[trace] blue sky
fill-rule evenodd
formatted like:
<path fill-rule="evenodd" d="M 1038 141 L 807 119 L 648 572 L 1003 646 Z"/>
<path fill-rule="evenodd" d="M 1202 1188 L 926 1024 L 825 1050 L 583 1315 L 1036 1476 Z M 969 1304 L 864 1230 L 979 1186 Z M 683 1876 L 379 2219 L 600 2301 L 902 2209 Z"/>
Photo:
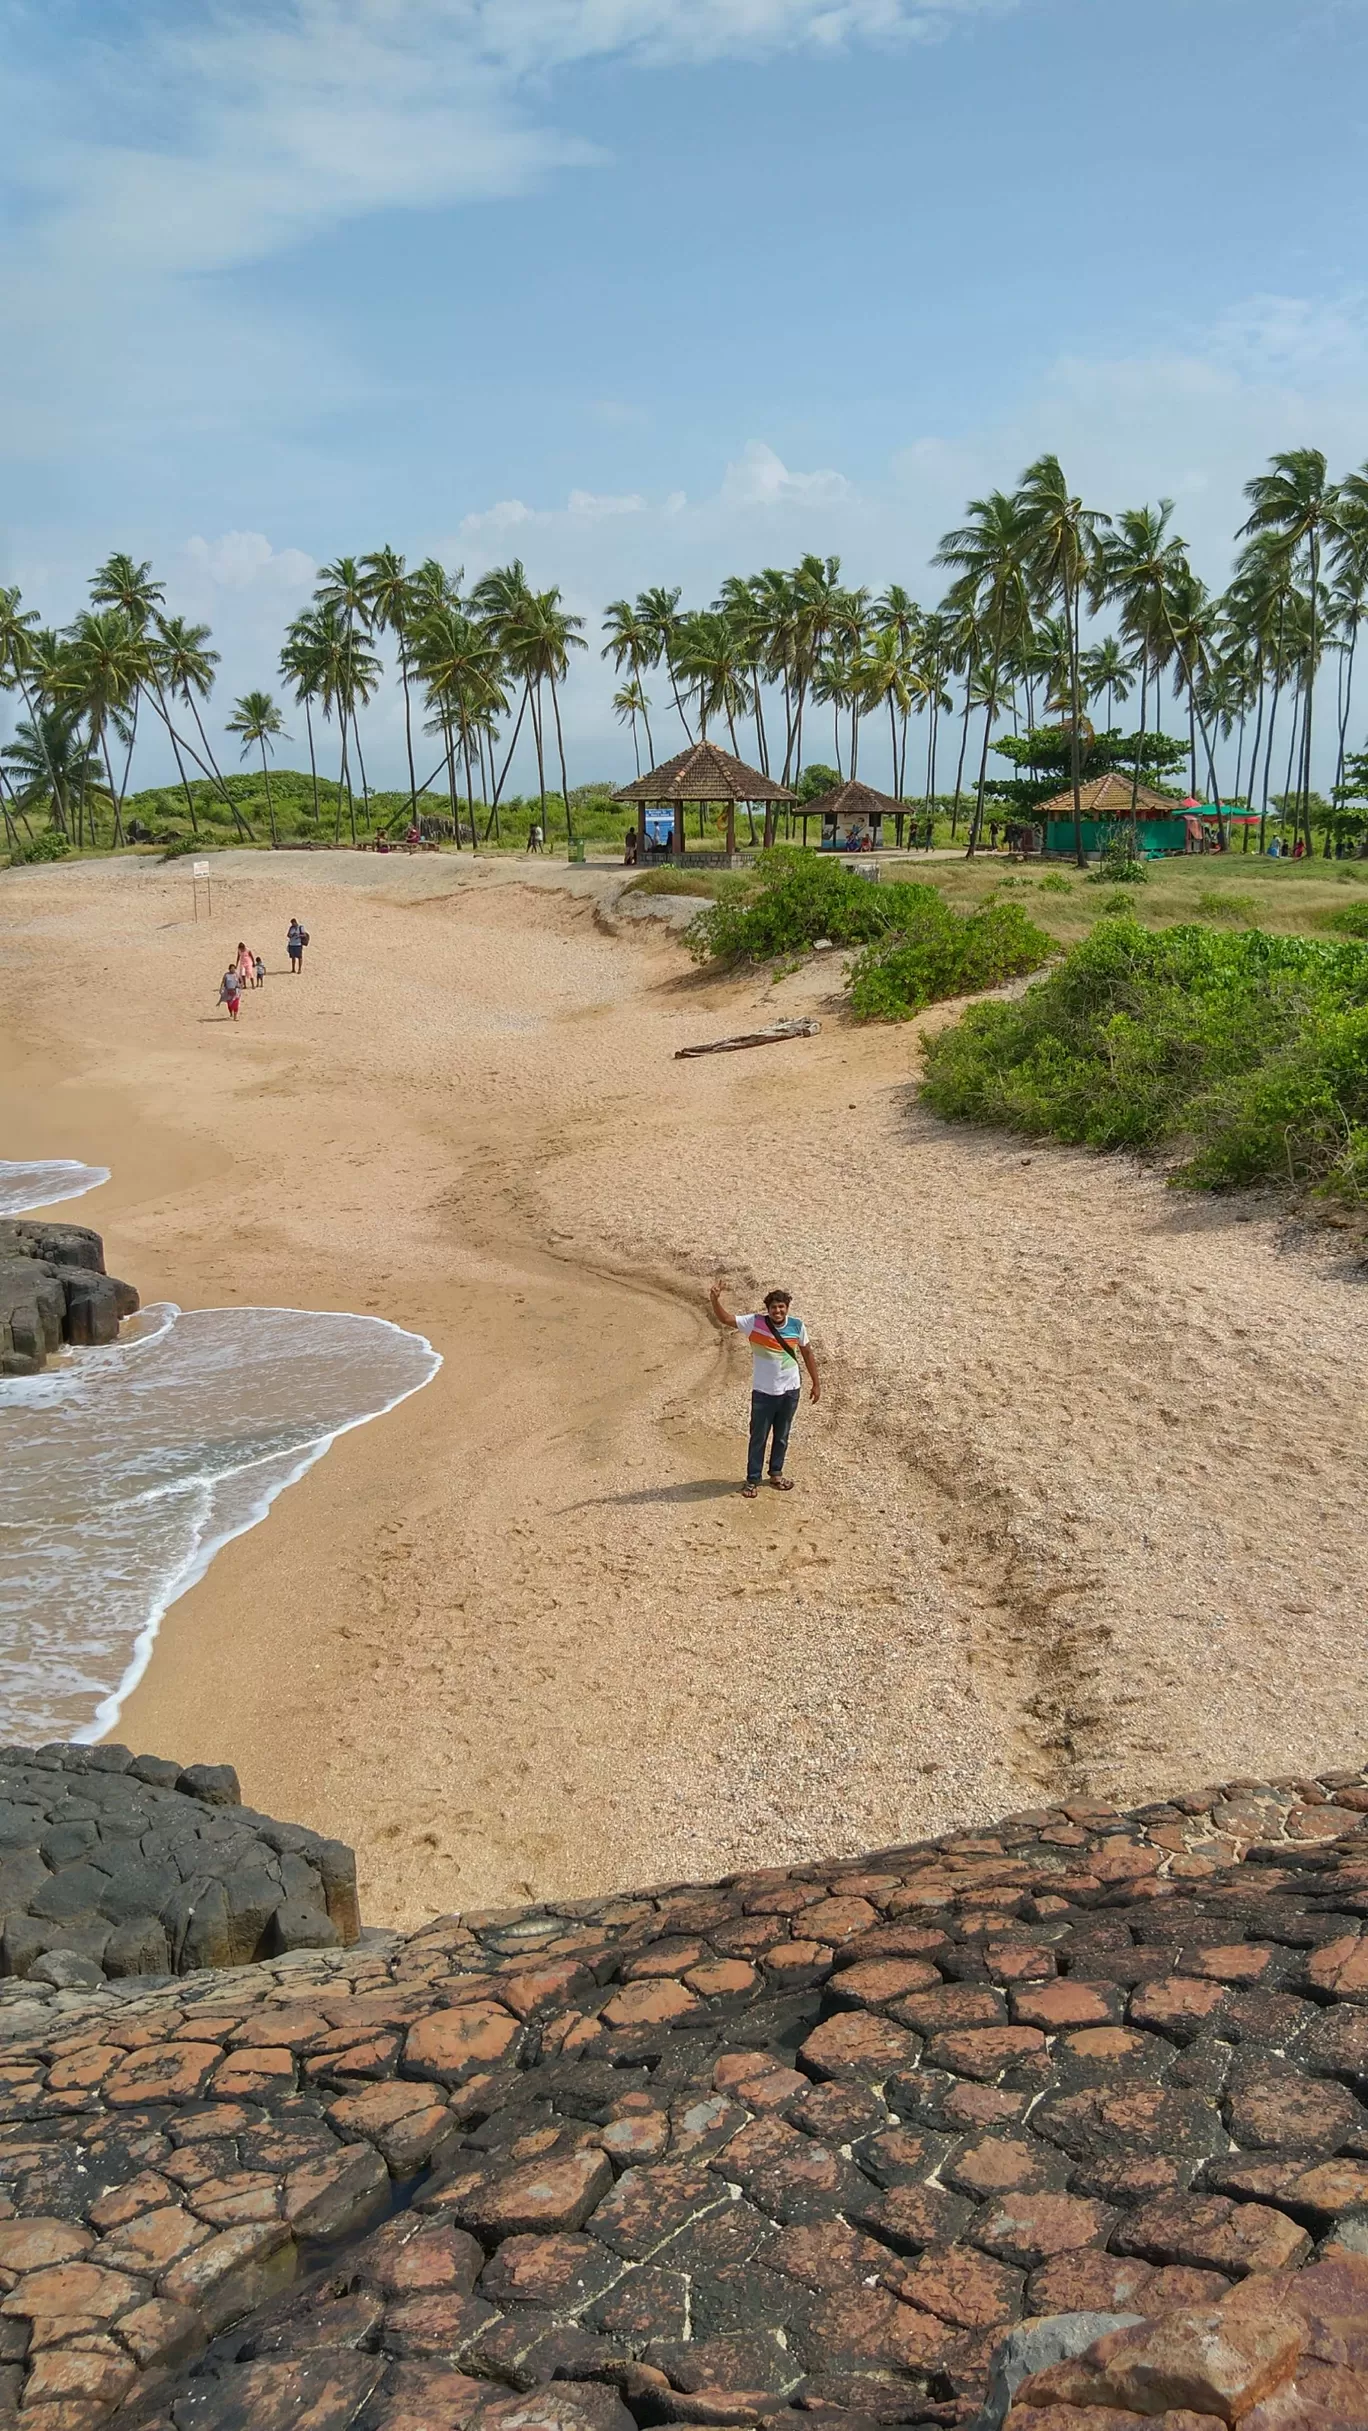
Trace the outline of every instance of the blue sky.
<path fill-rule="evenodd" d="M 87 569 L 114 546 L 154 559 L 175 606 L 210 619 L 224 654 L 221 697 L 274 678 L 279 633 L 325 558 L 386 543 L 476 572 L 516 552 L 590 620 L 615 592 L 665 580 L 701 603 L 725 573 L 837 549 L 851 579 L 938 595 L 929 552 L 968 498 L 1053 447 L 1090 502 L 1109 509 L 1170 493 L 1202 571 L 1223 577 L 1244 480 L 1277 445 L 1321 444 L 1338 467 L 1368 458 L 1368 285 L 1364 271 L 1367 0 L 813 0 L 247 0 L 219 9 L 191 0 L 1 0 L 0 170 L 7 333 L 0 436 L 7 461 L 0 569 L 53 622 L 80 606 Z M 566 702 L 573 777 L 631 768 L 594 648 Z M 388 700 L 367 735 L 373 775 L 398 777 L 401 729 Z"/>

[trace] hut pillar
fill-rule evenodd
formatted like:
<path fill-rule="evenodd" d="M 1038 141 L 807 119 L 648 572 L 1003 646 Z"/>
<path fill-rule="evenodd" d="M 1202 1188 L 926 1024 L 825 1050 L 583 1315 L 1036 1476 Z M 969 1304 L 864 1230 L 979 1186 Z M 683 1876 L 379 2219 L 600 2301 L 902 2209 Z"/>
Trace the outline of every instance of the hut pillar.
<path fill-rule="evenodd" d="M 643 799 L 637 806 L 637 864 L 644 868 L 647 860 L 647 806 Z"/>
<path fill-rule="evenodd" d="M 729 860 L 735 855 L 735 802 L 729 799 L 726 804 L 726 853 Z"/>
<path fill-rule="evenodd" d="M 672 858 L 683 861 L 686 850 L 685 817 L 685 804 L 681 801 L 676 801 L 673 806 Z"/>

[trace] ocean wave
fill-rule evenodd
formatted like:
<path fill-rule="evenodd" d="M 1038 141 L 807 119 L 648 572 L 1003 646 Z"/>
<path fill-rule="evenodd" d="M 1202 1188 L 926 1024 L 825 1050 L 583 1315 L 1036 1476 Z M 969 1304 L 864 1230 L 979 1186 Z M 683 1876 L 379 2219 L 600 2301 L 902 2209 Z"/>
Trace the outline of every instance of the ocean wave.
<path fill-rule="evenodd" d="M 0 1217 L 13 1217 L 35 1208 L 45 1208 L 83 1195 L 110 1180 L 110 1170 L 70 1160 L 13 1161 L 0 1159 Z"/>

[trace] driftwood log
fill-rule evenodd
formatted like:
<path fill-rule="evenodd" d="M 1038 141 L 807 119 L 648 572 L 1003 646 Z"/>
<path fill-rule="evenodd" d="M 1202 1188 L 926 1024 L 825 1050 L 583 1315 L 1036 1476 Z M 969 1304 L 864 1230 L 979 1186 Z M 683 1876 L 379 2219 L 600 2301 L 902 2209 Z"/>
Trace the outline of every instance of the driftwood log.
<path fill-rule="evenodd" d="M 788 1020 L 753 1032 L 726 1037 L 718 1040 L 676 1050 L 675 1060 L 687 1059 L 704 1055 L 760 1047 L 794 1038 L 814 1036 L 820 1032 L 820 1022 L 811 1018 Z"/>

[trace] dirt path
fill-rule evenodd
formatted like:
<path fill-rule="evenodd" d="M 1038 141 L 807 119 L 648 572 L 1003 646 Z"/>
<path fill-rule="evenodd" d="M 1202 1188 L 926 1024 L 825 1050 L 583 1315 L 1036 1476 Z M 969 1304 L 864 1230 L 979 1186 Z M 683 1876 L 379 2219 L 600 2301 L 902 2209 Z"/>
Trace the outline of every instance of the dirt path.
<path fill-rule="evenodd" d="M 780 987 L 699 979 L 666 935 L 604 933 L 598 876 L 319 857 L 304 869 L 224 856 L 220 930 L 269 945 L 300 895 L 315 941 L 304 982 L 273 977 L 230 1038 L 205 1001 L 213 954 L 186 919 L 184 875 L 151 867 L 33 873 L 0 884 L 0 966 L 22 1063 L 0 1100 L 9 1154 L 75 1153 L 114 1165 L 115 1181 L 88 1210 L 148 1297 L 372 1308 L 430 1334 L 447 1362 L 436 1384 L 380 1424 L 348 1437 L 174 1608 L 121 1736 L 239 1765 L 248 1795 L 355 1841 L 372 1916 L 670 1877 L 892 1840 L 1080 1786 L 1117 1792 L 1357 1759 L 1368 1731 L 1360 1483 L 1368 1373 L 1359 1284 L 1256 1212 L 1182 1202 L 1124 1166 L 942 1130 L 915 1107 L 913 1033 L 853 1031 L 823 1000 L 833 975 L 821 965 Z M 798 1423 L 794 1497 L 735 1498 L 747 1363 L 710 1328 L 701 1287 L 720 1266 L 739 1291 L 786 1280 L 811 1319 L 831 1389 Z M 759 1054 L 675 1064 L 674 1046 L 783 1011 L 818 1009 L 821 1038 Z M 132 969 L 110 1025 L 109 972 Z"/>

